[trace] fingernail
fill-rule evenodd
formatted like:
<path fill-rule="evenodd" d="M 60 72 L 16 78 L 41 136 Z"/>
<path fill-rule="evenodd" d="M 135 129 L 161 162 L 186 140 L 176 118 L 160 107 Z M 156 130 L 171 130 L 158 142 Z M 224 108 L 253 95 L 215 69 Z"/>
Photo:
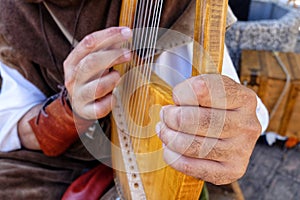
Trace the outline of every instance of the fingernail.
<path fill-rule="evenodd" d="M 156 125 L 155 129 L 158 136 L 160 135 L 161 127 L 161 122 L 158 122 Z"/>
<path fill-rule="evenodd" d="M 121 30 L 121 34 L 126 38 L 130 38 L 132 36 L 132 32 L 130 28 L 124 28 Z"/>

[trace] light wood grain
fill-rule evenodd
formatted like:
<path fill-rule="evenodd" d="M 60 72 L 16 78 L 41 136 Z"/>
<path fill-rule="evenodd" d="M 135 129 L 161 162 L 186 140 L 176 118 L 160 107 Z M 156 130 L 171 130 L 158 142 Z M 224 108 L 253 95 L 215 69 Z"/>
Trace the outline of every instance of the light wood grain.
<path fill-rule="evenodd" d="M 197 179 L 186 175 L 173 169 L 164 162 L 162 155 L 163 152 L 162 143 L 155 132 L 155 125 L 160 120 L 159 113 L 161 106 L 173 104 L 172 97 L 172 88 L 153 73 L 150 83 L 139 87 L 131 94 L 126 86 L 120 89 L 124 94 L 128 93 L 128 97 L 123 99 L 124 109 L 128 112 L 124 112 L 127 116 L 126 121 L 130 135 L 130 144 L 125 141 L 126 145 L 132 147 L 134 155 L 134 160 L 123 157 L 121 147 L 119 134 L 120 129 L 115 125 L 119 123 L 112 119 L 113 123 L 112 140 L 114 144 L 112 149 L 113 155 L 113 167 L 119 170 L 115 170 L 118 188 L 120 192 L 125 199 L 134 199 L 131 191 L 138 190 L 144 190 L 147 199 L 179 199 L 188 200 L 199 199 L 200 194 L 203 186 L 203 181 Z M 227 1 L 213 0 L 198 0 L 196 10 L 196 26 L 195 37 L 197 40 L 211 56 L 214 64 L 207 63 L 200 55 L 200 51 L 195 48 L 194 55 L 198 58 L 194 60 L 194 64 L 201 73 L 220 73 L 222 64 L 227 7 Z M 135 15 L 133 9 L 138 1 L 124 0 L 120 19 L 120 26 L 133 26 L 131 18 Z M 132 162 L 136 162 L 142 182 L 142 186 L 138 181 L 134 182 L 136 175 L 133 169 L 126 172 L 126 165 L 130 165 Z M 115 67 L 123 74 L 126 73 L 125 67 L 120 65 Z M 130 175 L 134 175 L 133 182 Z M 139 118 L 141 113 L 144 118 Z M 133 79 L 140 80 L 133 76 Z M 127 107 L 125 102 L 129 102 Z M 192 75 L 199 74 L 198 72 Z M 135 126 L 130 125 L 135 124 Z"/>

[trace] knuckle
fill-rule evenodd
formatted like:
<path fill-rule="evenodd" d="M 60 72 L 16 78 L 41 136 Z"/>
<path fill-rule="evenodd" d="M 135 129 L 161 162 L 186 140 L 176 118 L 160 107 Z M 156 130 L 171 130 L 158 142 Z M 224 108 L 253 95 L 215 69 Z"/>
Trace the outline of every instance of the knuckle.
<path fill-rule="evenodd" d="M 247 104 L 250 108 L 255 109 L 256 109 L 257 101 L 256 97 L 256 93 L 252 90 L 243 86 L 245 89 L 242 100 L 243 100 L 243 102 Z"/>
<path fill-rule="evenodd" d="M 120 76 L 118 72 L 111 72 L 114 74 L 111 74 L 108 80 L 105 78 L 101 77 L 99 78 L 96 91 L 93 92 L 96 92 L 96 96 L 102 96 L 106 93 L 107 93 L 111 92 L 116 85 L 117 85 L 118 81 L 120 78 Z"/>
<path fill-rule="evenodd" d="M 203 177 L 204 177 L 203 180 L 204 180 L 211 183 L 215 185 L 220 185 L 224 184 L 227 180 L 226 174 L 221 171 L 217 171 L 213 172 L 206 171 L 206 172 Z"/>
<path fill-rule="evenodd" d="M 90 102 L 91 101 L 97 98 L 96 97 L 96 96 L 99 85 L 102 85 L 100 84 L 99 84 L 95 87 L 94 85 L 92 86 L 85 87 L 85 88 L 82 93 L 84 94 L 82 95 L 86 101 Z"/>
<path fill-rule="evenodd" d="M 200 112 L 202 112 L 201 115 L 201 120 L 199 121 L 200 127 L 206 130 L 208 130 L 210 126 L 211 122 L 215 115 L 214 114 L 210 109 L 205 109 Z"/>
<path fill-rule="evenodd" d="M 88 87 L 87 89 L 82 92 L 79 93 L 78 91 L 77 99 L 80 101 L 78 102 L 87 102 L 91 101 L 91 95 L 93 92 L 92 88 Z"/>
<path fill-rule="evenodd" d="M 81 73 L 87 74 L 89 73 L 98 65 L 97 60 L 97 56 L 93 53 L 91 54 L 90 54 L 81 60 L 80 61 L 77 67 L 78 71 L 77 76 L 79 76 L 83 74 Z M 80 79 L 80 77 L 77 77 L 77 79 Z"/>
<path fill-rule="evenodd" d="M 235 126 L 236 130 L 240 130 L 243 131 L 244 129 L 244 131 L 248 129 L 249 128 L 245 126 L 245 121 L 243 120 L 237 120 L 235 124 Z"/>
<path fill-rule="evenodd" d="M 235 175 L 234 173 L 236 172 L 228 172 L 226 173 L 222 173 L 216 174 L 210 177 L 210 178 L 209 182 L 213 183 L 215 185 L 222 185 L 229 184 L 237 180 L 238 179 Z"/>
<path fill-rule="evenodd" d="M 105 116 L 108 111 L 108 108 L 102 105 L 101 106 L 97 106 L 96 110 L 96 114 L 98 118 L 101 118 Z"/>
<path fill-rule="evenodd" d="M 198 76 L 196 77 L 192 80 L 191 87 L 192 85 L 192 90 L 194 94 L 197 98 L 198 100 L 201 99 L 206 99 L 207 96 L 209 92 L 206 88 L 207 88 L 206 85 L 205 81 L 200 77 L 202 76 Z"/>
<path fill-rule="evenodd" d="M 233 130 L 237 130 L 238 127 L 237 124 L 239 122 L 235 123 L 235 122 L 233 123 L 231 118 L 230 117 L 226 117 L 225 120 L 225 122 L 223 124 L 223 132 L 227 134 L 227 135 Z M 238 121 L 240 120 L 236 120 Z"/>
<path fill-rule="evenodd" d="M 96 90 L 92 91 L 92 93 L 93 91 L 95 95 L 93 96 L 98 96 L 104 92 L 107 86 L 106 87 L 107 84 L 105 82 L 101 81 L 101 77 L 98 81 L 97 87 Z"/>
<path fill-rule="evenodd" d="M 229 89 L 231 91 L 235 91 L 237 88 L 238 87 L 241 85 L 239 84 L 235 81 L 229 77 L 227 76 L 222 76 L 223 83 L 225 87 Z"/>
<path fill-rule="evenodd" d="M 235 181 L 236 180 L 231 177 L 222 176 L 224 177 L 221 179 L 214 179 L 213 183 L 212 181 L 213 184 L 218 186 L 221 185 L 229 184 Z"/>
<path fill-rule="evenodd" d="M 191 163 L 189 163 L 183 159 L 182 163 L 181 161 L 179 165 L 180 171 L 186 174 L 190 175 L 194 173 L 195 173 L 192 166 L 189 164 Z"/>
<path fill-rule="evenodd" d="M 72 102 L 72 109 L 74 113 L 77 113 L 75 114 L 81 117 L 87 117 L 85 112 L 84 111 L 84 104 L 83 106 L 80 102 L 74 101 L 76 102 Z"/>
<path fill-rule="evenodd" d="M 117 71 L 113 71 L 111 72 L 112 78 L 112 79 L 115 85 L 116 85 L 116 84 L 119 80 L 121 77 L 119 72 Z"/>
<path fill-rule="evenodd" d="M 95 109 L 97 119 L 98 118 L 102 118 L 106 116 L 111 110 L 112 108 L 111 104 L 108 103 L 106 106 L 106 103 L 100 102 L 102 103 L 98 103 Z"/>
<path fill-rule="evenodd" d="M 95 54 L 93 53 L 90 54 L 83 59 L 81 63 L 80 61 L 80 65 L 81 67 L 80 66 L 81 71 L 86 72 L 87 72 L 94 66 L 97 59 Z"/>
<path fill-rule="evenodd" d="M 226 180 L 227 183 L 233 182 L 243 177 L 246 172 L 249 160 L 248 162 L 247 159 L 238 159 L 233 161 L 227 166 L 225 173 L 224 171 L 224 176 Z"/>
<path fill-rule="evenodd" d="M 63 63 L 63 67 L 65 72 L 66 72 L 68 67 L 69 67 L 70 63 L 69 65 L 69 60 L 67 59 L 65 59 Z"/>
<path fill-rule="evenodd" d="M 106 31 L 107 36 L 115 35 L 116 34 L 120 33 L 120 29 L 116 27 L 109 27 L 111 28 L 107 28 Z"/>
<path fill-rule="evenodd" d="M 185 151 L 186 149 L 186 152 L 189 156 L 199 158 L 204 158 L 203 154 L 202 156 L 202 151 L 200 150 L 202 145 L 202 141 L 198 138 L 194 138 L 194 140 L 192 141 L 188 141 L 188 140 L 184 143 L 180 143 L 182 147 L 181 148 Z"/>
<path fill-rule="evenodd" d="M 175 120 L 173 122 L 173 128 L 176 130 L 180 130 L 181 128 L 180 129 L 182 122 L 182 117 L 178 112 L 178 111 L 174 113 L 175 117 Z M 179 110 L 178 108 L 177 110 Z"/>
<path fill-rule="evenodd" d="M 73 92 L 72 87 L 73 89 L 72 85 L 73 87 L 73 82 L 75 82 L 71 79 L 65 78 L 64 84 L 67 90 L 69 95 L 71 95 Z"/>
<path fill-rule="evenodd" d="M 253 134 L 250 134 L 256 138 L 259 134 L 260 136 L 260 134 L 262 130 L 262 128 L 260 124 L 257 119 L 253 119 L 252 121 L 251 119 L 250 125 L 250 129 L 251 127 L 250 132 Z"/>
<path fill-rule="evenodd" d="M 249 134 L 246 135 L 250 138 L 248 139 L 255 139 L 261 134 L 262 128 L 260 123 L 256 117 L 249 117 L 249 119 L 246 119 L 245 122 L 240 122 L 239 124 L 239 128 L 244 132 Z"/>
<path fill-rule="evenodd" d="M 178 130 L 181 123 L 180 107 L 169 106 L 163 109 L 163 120 L 167 126 L 168 127 L 175 130 Z"/>
<path fill-rule="evenodd" d="M 234 168 L 233 173 L 231 177 L 232 177 L 233 181 L 237 180 L 244 176 L 244 175 L 246 171 L 246 166 L 242 164 Z"/>
<path fill-rule="evenodd" d="M 123 51 L 124 50 L 120 50 L 118 51 L 114 54 L 114 56 L 111 60 L 110 65 L 112 66 L 123 63 L 129 61 L 129 59 L 126 54 L 130 54 Z"/>
<path fill-rule="evenodd" d="M 215 145 L 208 153 L 207 157 L 213 159 L 218 159 L 222 158 L 223 160 L 227 160 L 229 157 L 230 152 L 229 151 L 231 150 L 226 149 L 228 150 L 221 149 L 223 148 L 218 147 L 218 145 Z"/>
<path fill-rule="evenodd" d="M 82 41 L 85 47 L 86 48 L 91 49 L 95 47 L 96 42 L 95 39 L 96 41 L 95 33 L 92 33 L 84 37 Z"/>
<path fill-rule="evenodd" d="M 76 71 L 74 71 L 75 67 L 76 66 L 70 65 L 69 66 L 68 61 L 64 61 L 63 68 L 64 66 L 64 76 L 65 82 L 64 80 L 65 85 L 67 88 L 74 84 L 74 78 L 76 74 Z"/>
<path fill-rule="evenodd" d="M 209 177 L 209 182 L 215 185 L 221 185 L 225 184 L 225 183 L 224 179 L 226 178 L 223 178 L 221 179 L 216 176 L 213 176 Z"/>
<path fill-rule="evenodd" d="M 169 145 L 168 131 L 166 127 L 163 126 L 160 131 L 160 139 L 167 145 Z"/>

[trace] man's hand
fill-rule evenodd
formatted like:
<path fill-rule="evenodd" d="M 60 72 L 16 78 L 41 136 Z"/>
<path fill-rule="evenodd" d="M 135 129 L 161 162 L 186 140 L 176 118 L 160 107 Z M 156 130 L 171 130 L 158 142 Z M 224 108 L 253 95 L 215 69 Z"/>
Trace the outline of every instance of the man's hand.
<path fill-rule="evenodd" d="M 72 106 L 76 113 L 83 118 L 90 120 L 103 117 L 110 112 L 112 105 L 112 97 L 111 92 L 120 78 L 118 72 L 114 71 L 109 71 L 109 68 L 116 64 L 120 64 L 129 61 L 131 56 L 128 50 L 120 48 L 122 43 L 126 41 L 132 37 L 132 33 L 130 29 L 125 27 L 114 27 L 93 33 L 85 37 L 68 56 L 64 63 L 65 79 L 65 84 L 72 102 Z M 42 106 L 43 105 L 37 105 L 28 111 L 18 123 L 18 128 L 19 136 L 23 146 L 29 149 L 39 150 L 40 146 L 34 133 L 29 123 L 29 121 L 32 117 L 37 116 Z"/>
<path fill-rule="evenodd" d="M 74 112 L 83 118 L 91 120 L 102 118 L 110 112 L 112 108 L 112 92 L 120 78 L 119 72 L 113 70 L 109 70 L 112 66 L 130 61 L 131 57 L 129 50 L 121 48 L 121 44 L 132 38 L 132 33 L 130 29 L 125 27 L 114 27 L 90 34 L 83 39 L 68 56 L 64 63 L 65 81 L 65 85 L 68 91 Z"/>
<path fill-rule="evenodd" d="M 174 106 L 167 106 L 162 109 L 161 114 L 161 121 L 157 126 L 157 131 L 161 139 L 165 145 L 164 154 L 165 161 L 174 168 L 184 173 L 215 184 L 226 184 L 234 181 L 240 178 L 245 172 L 248 165 L 250 156 L 254 148 L 256 142 L 261 132 L 261 127 L 256 115 L 256 106 L 257 102 L 255 93 L 249 89 L 224 76 L 213 74 L 207 74 L 194 77 L 176 86 L 173 91 Z"/>

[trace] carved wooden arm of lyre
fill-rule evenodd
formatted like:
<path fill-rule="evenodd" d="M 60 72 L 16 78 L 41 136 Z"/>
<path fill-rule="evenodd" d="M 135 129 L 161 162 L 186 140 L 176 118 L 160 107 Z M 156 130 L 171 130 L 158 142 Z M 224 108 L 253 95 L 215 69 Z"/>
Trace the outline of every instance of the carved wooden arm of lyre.
<path fill-rule="evenodd" d="M 226 20 L 228 5 L 228 0 L 197 0 L 196 5 L 196 14 L 194 31 L 193 70 L 192 75 L 194 76 L 199 74 L 212 73 L 221 73 L 222 69 L 224 48 L 226 25 Z"/>

